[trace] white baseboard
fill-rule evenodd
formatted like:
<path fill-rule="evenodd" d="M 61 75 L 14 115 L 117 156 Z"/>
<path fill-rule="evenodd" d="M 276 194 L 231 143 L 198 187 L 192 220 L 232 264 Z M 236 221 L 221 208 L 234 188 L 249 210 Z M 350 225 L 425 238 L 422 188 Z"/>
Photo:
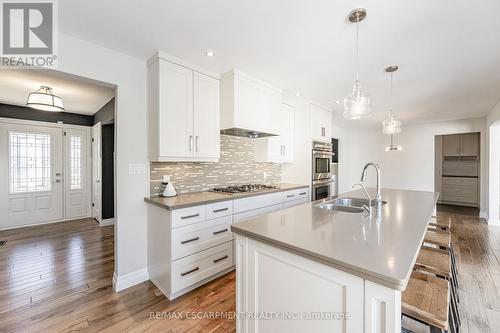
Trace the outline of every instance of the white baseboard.
<path fill-rule="evenodd" d="M 85 217 L 81 217 L 66 219 L 62 219 L 58 220 L 41 222 L 30 224 L 18 225 L 14 226 L 0 227 L 0 231 L 4 231 L 14 229 L 30 227 L 34 227 L 49 224 L 64 222 L 68 222 L 75 221 L 88 218 L 92 218 L 89 216 Z"/>
<path fill-rule="evenodd" d="M 117 276 L 115 271 L 113 277 L 113 287 L 116 292 L 123 290 L 138 284 L 145 281 L 149 280 L 149 274 L 147 268 L 144 268 L 121 276 Z"/>
<path fill-rule="evenodd" d="M 488 225 L 495 226 L 500 226 L 500 219 L 490 218 L 488 218 Z"/>
<path fill-rule="evenodd" d="M 114 225 L 116 220 L 115 218 L 110 218 L 108 219 L 102 219 L 100 223 L 98 224 L 101 226 L 103 226 Z"/>
<path fill-rule="evenodd" d="M 479 216 L 481 218 L 488 219 L 488 213 L 485 211 L 480 211 Z"/>

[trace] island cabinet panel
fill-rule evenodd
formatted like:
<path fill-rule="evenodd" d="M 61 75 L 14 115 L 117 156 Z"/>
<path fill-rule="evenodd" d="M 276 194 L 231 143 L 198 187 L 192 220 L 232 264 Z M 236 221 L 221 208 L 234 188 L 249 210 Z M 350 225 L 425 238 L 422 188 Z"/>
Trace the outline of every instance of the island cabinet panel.
<path fill-rule="evenodd" d="M 237 311 L 239 316 L 236 322 L 237 333 L 262 332 L 297 332 L 388 333 L 401 332 L 401 292 L 367 280 L 349 273 L 245 236 L 237 234 L 235 246 Z"/>
<path fill-rule="evenodd" d="M 369 281 L 365 281 L 365 333 L 378 333 L 401 332 L 401 292 L 399 291 L 382 286 Z"/>
<path fill-rule="evenodd" d="M 364 331 L 364 283 L 363 279 L 336 269 L 249 238 L 236 235 L 237 312 L 242 316 L 237 320 L 237 332 L 329 332 L 358 333 Z M 250 314 L 259 316 L 251 318 Z"/>

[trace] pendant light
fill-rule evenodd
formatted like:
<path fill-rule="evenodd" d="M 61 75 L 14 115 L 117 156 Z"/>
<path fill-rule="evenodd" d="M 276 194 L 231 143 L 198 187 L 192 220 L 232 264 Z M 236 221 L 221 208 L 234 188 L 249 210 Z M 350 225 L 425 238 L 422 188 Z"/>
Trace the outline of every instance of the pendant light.
<path fill-rule="evenodd" d="M 349 22 L 356 23 L 356 45 L 355 50 L 356 56 L 356 76 L 353 88 L 352 93 L 344 98 L 344 107 L 343 116 L 347 119 L 356 119 L 365 118 L 371 116 L 372 111 L 371 106 L 371 97 L 369 94 L 363 93 L 361 85 L 359 81 L 359 22 L 365 19 L 367 13 L 365 8 L 359 8 L 350 12 L 348 18 Z"/>
<path fill-rule="evenodd" d="M 390 134 L 390 145 L 385 148 L 386 151 L 400 151 L 402 150 L 402 146 L 394 144 L 394 138 L 393 140 L 394 134 Z"/>
<path fill-rule="evenodd" d="M 386 68 L 385 71 L 390 74 L 390 89 L 389 110 L 389 114 L 387 119 L 383 121 L 383 134 L 396 134 L 401 132 L 401 121 L 396 118 L 393 112 L 392 100 L 393 90 L 393 73 L 400 69 L 395 65 Z"/>
<path fill-rule="evenodd" d="M 390 145 L 386 147 L 385 151 L 398 151 L 402 150 L 402 146 L 394 144 L 394 135 L 401 132 L 401 122 L 394 116 L 392 106 L 393 84 L 393 73 L 400 69 L 395 65 L 386 68 L 385 71 L 390 74 L 390 89 L 389 110 L 389 114 L 387 119 L 383 121 L 383 134 L 390 134 Z"/>
<path fill-rule="evenodd" d="M 52 88 L 45 86 L 41 86 L 37 91 L 29 94 L 26 106 L 32 108 L 45 111 L 60 112 L 64 111 L 64 108 L 62 100 L 59 96 L 54 95 L 52 92 Z"/>

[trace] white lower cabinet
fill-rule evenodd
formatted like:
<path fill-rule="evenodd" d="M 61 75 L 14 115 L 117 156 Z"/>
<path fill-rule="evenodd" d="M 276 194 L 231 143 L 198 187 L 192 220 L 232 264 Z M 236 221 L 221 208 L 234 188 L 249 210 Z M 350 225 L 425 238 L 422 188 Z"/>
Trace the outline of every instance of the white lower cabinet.
<path fill-rule="evenodd" d="M 172 230 L 172 256 L 174 260 L 187 256 L 218 244 L 224 243 L 232 240 L 232 233 L 230 229 L 232 221 L 231 215 L 202 223 L 200 225 L 196 224 L 178 228 Z"/>
<path fill-rule="evenodd" d="M 173 262 L 172 267 L 172 292 L 175 293 L 195 284 L 233 266 L 233 246 L 231 241 L 194 254 Z"/>
<path fill-rule="evenodd" d="M 206 283 L 211 280 L 234 269 L 234 247 L 233 234 L 230 229 L 232 223 L 236 223 L 243 220 L 302 203 L 307 202 L 308 198 L 308 188 L 302 188 L 288 191 L 265 194 L 234 200 L 230 200 L 209 204 L 177 209 L 171 211 L 154 205 L 148 205 L 148 268 L 151 281 L 171 300 Z"/>

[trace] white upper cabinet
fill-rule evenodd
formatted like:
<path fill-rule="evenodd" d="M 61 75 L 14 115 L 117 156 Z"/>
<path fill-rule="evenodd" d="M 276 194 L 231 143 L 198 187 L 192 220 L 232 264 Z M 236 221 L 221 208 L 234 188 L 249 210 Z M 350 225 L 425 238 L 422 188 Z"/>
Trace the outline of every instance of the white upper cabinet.
<path fill-rule="evenodd" d="M 331 115 L 330 111 L 326 109 L 313 104 L 310 105 L 311 123 L 311 136 L 313 140 L 328 141 L 328 143 L 331 139 Z"/>
<path fill-rule="evenodd" d="M 278 125 L 279 136 L 273 136 L 256 139 L 256 153 L 255 162 L 273 162 L 275 163 L 294 162 L 294 140 L 295 118 L 295 107 L 287 104 L 281 104 L 280 110 L 276 115 L 275 120 Z"/>
<path fill-rule="evenodd" d="M 213 158 L 218 159 L 220 155 L 220 81 L 209 76 L 196 72 L 194 74 L 194 155 L 199 158 Z"/>
<path fill-rule="evenodd" d="M 218 161 L 220 154 L 220 80 L 213 76 L 205 74 L 174 61 L 170 61 L 158 55 L 148 61 L 148 122 L 149 142 L 148 153 L 150 160 L 157 161 Z"/>
<path fill-rule="evenodd" d="M 282 98 L 280 90 L 264 82 L 254 78 L 237 70 L 232 70 L 222 76 L 221 86 L 222 90 L 221 94 L 222 98 L 221 115 L 221 129 L 238 129 L 275 134 L 279 132 L 278 124 L 274 123 L 274 114 L 279 113 Z"/>

